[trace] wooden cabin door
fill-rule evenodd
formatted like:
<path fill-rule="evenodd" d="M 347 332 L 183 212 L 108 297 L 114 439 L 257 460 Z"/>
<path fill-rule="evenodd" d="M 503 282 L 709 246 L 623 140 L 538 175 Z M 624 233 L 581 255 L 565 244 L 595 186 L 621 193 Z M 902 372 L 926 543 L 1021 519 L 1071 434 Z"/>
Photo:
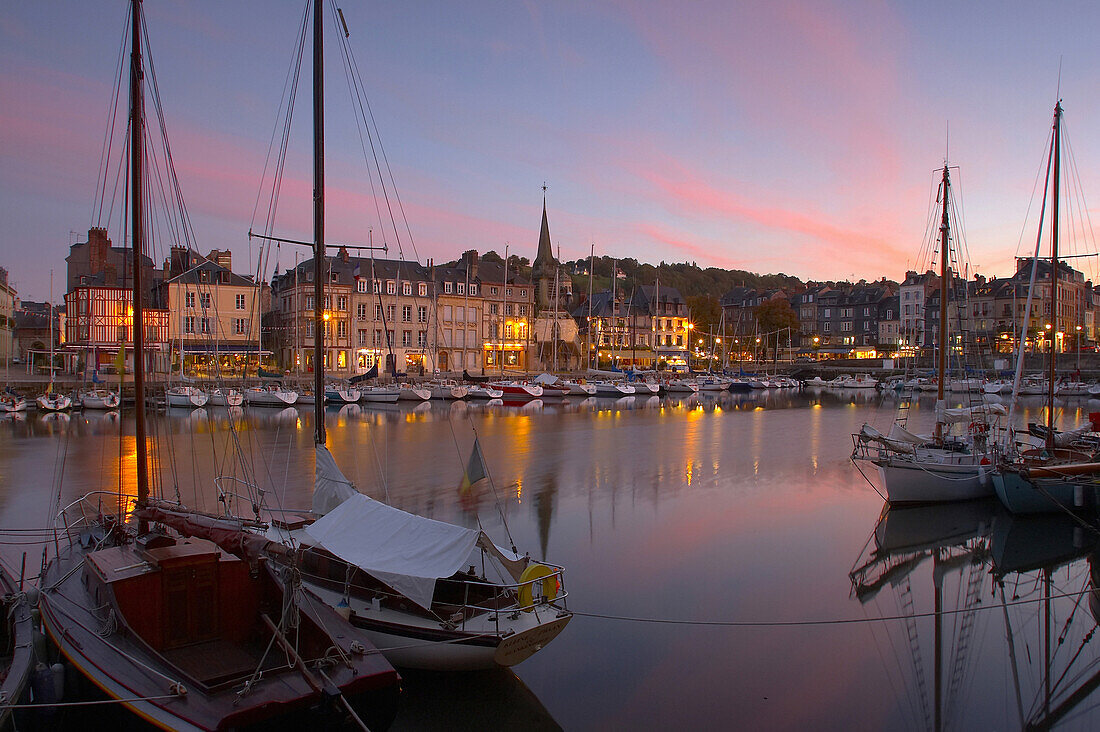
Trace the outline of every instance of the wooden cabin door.
<path fill-rule="evenodd" d="M 217 567 L 216 563 L 207 563 L 174 568 L 163 573 L 165 623 L 164 634 L 166 649 L 214 640 L 219 637 Z"/>

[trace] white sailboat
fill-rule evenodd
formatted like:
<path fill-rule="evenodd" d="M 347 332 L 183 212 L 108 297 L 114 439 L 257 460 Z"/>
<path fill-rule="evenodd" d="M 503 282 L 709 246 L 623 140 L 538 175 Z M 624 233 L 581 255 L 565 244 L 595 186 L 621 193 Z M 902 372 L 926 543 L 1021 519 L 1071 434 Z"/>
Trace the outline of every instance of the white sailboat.
<path fill-rule="evenodd" d="M 47 326 L 50 333 L 50 348 L 49 365 L 50 379 L 46 392 L 36 398 L 36 403 L 40 411 L 49 412 L 58 412 L 67 410 L 72 407 L 72 401 L 69 396 L 54 392 L 54 325 L 53 286 L 53 270 L 50 274 L 50 298 L 48 320 Z"/>
<path fill-rule="evenodd" d="M 992 446 L 987 439 L 991 419 L 1008 414 L 1000 404 L 981 404 L 959 409 L 948 409 L 945 404 L 948 339 L 948 321 L 949 283 L 954 275 L 949 266 L 951 247 L 949 202 L 951 198 L 949 166 L 945 162 L 941 181 L 942 211 L 940 226 L 940 309 L 936 417 L 934 433 L 928 437 L 909 432 L 903 420 L 896 421 L 886 436 L 866 423 L 854 437 L 853 461 L 871 462 L 877 468 L 889 502 L 893 504 L 967 500 L 992 495 Z M 968 425 L 965 434 L 951 436 L 951 427 L 956 424 Z M 847 388 L 861 385 L 848 383 Z"/>

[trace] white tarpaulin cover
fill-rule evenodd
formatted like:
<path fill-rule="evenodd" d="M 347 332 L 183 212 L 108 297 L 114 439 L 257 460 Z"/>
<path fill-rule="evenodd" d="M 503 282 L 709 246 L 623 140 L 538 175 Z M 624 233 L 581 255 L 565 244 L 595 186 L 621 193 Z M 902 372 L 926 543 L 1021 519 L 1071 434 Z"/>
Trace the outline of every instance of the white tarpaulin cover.
<path fill-rule="evenodd" d="M 315 543 L 344 560 L 362 569 L 426 609 L 431 605 L 436 579 L 449 577 L 465 567 L 482 532 L 410 514 L 356 493 L 304 530 Z"/>
<path fill-rule="evenodd" d="M 937 402 L 936 409 L 936 415 L 937 421 L 947 424 L 981 421 L 985 421 L 987 417 L 1007 416 L 1008 410 L 1003 404 L 995 403 L 984 404 L 970 407 L 951 409 L 943 407 L 943 402 Z"/>
<path fill-rule="evenodd" d="M 354 485 L 343 475 L 330 451 L 324 445 L 317 445 L 315 453 L 315 488 L 312 500 L 312 512 L 323 516 L 331 511 L 344 502 L 348 498 L 358 493 Z"/>
<path fill-rule="evenodd" d="M 548 373 L 542 373 L 533 378 L 533 382 L 539 385 L 551 385 L 557 383 L 558 379 L 557 377 Z"/>

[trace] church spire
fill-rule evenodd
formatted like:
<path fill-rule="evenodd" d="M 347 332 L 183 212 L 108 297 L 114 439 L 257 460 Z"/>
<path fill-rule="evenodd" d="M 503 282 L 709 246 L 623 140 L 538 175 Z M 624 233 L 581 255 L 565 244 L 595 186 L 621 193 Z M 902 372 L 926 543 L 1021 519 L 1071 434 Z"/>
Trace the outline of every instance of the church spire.
<path fill-rule="evenodd" d="M 549 231 L 546 204 L 546 193 L 547 187 L 545 182 L 542 187 L 543 191 L 543 209 L 540 235 L 537 253 L 536 257 L 533 263 L 535 270 L 534 275 L 546 269 L 552 268 L 556 263 L 553 253 Z"/>

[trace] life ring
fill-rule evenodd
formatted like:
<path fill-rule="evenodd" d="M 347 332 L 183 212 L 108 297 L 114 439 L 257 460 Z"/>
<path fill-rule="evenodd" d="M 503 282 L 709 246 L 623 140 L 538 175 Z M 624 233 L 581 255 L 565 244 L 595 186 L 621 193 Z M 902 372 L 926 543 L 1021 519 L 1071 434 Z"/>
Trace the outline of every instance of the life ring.
<path fill-rule="evenodd" d="M 543 564 L 533 563 L 525 569 L 520 578 L 520 587 L 518 595 L 519 608 L 528 613 L 534 608 L 533 595 L 533 585 L 537 582 L 541 582 L 541 595 L 550 601 L 556 598 L 558 590 L 558 583 L 555 577 L 552 582 L 545 582 L 546 578 L 555 576 L 554 570 Z"/>

